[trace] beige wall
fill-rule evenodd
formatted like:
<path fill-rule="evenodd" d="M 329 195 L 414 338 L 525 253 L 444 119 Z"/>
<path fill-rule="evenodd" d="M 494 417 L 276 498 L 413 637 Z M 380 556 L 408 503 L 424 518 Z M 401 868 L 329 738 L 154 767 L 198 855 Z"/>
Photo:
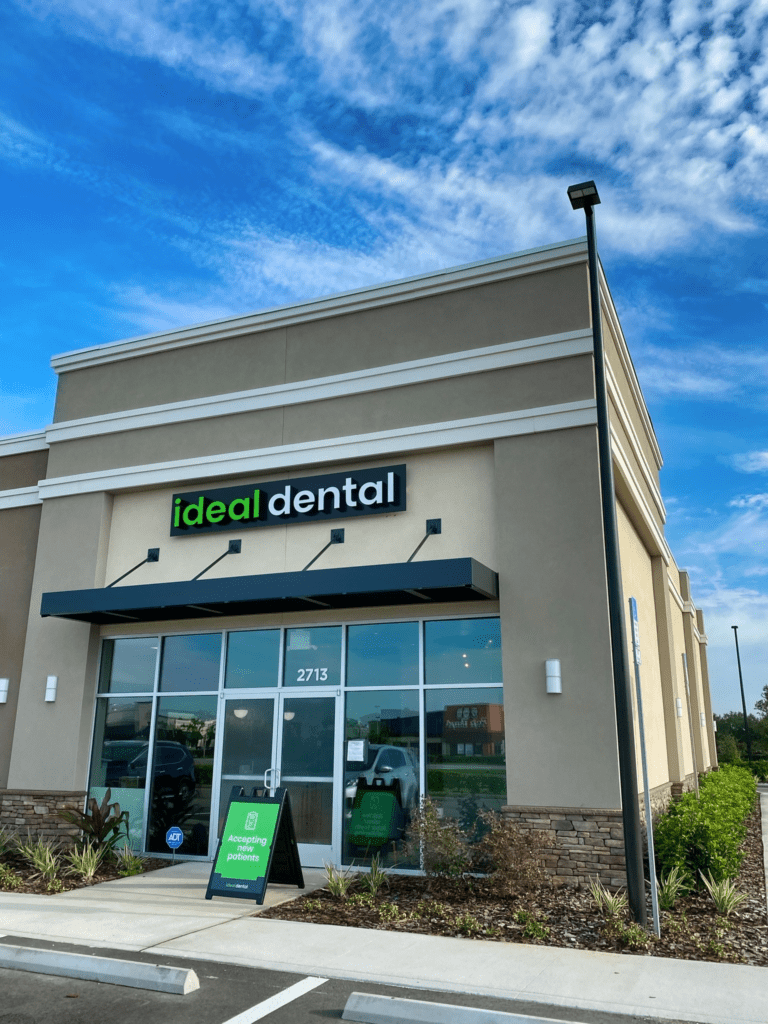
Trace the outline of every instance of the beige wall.
<path fill-rule="evenodd" d="M 586 262 L 412 300 L 399 302 L 293 325 L 64 373 L 60 376 L 55 415 L 56 422 L 123 410 L 316 378 L 403 361 L 574 330 L 589 326 Z"/>
<path fill-rule="evenodd" d="M 86 624 L 40 616 L 41 593 L 64 588 L 103 587 L 112 500 L 102 494 L 51 499 L 43 504 L 34 580 L 31 597 L 15 729 L 7 788 L 38 790 L 74 791 L 85 788 L 93 718 L 96 661 L 98 654 L 98 630 Z M 46 676 L 58 676 L 58 694 L 55 703 L 44 702 Z"/>
<path fill-rule="evenodd" d="M 682 654 L 686 651 L 682 608 L 680 606 L 680 594 L 675 582 L 679 585 L 680 574 L 675 564 L 670 562 L 669 571 L 669 576 L 673 584 L 670 594 L 671 600 L 672 630 L 674 651 L 675 683 L 675 696 L 681 699 L 683 712 L 682 717 L 678 719 L 683 757 L 684 776 L 690 775 L 693 771 L 693 762 L 688 713 L 688 702 L 686 694 L 685 678 L 682 660 Z M 694 720 L 694 731 L 697 724 Z"/>
<path fill-rule="evenodd" d="M 587 427 L 500 440 L 495 443 L 497 543 L 503 649 L 508 762 L 508 801 L 510 805 L 615 808 L 620 806 L 618 762 L 595 430 Z M 545 660 L 560 658 L 563 694 L 547 695 L 545 683 Z"/>
<path fill-rule="evenodd" d="M 0 789 L 7 785 L 7 781 L 16 714 L 35 561 L 41 505 L 0 510 L 0 677 L 9 679 L 8 703 L 0 704 Z"/>
<path fill-rule="evenodd" d="M 0 491 L 35 486 L 39 480 L 45 477 L 48 458 L 48 449 L 40 451 L 35 451 L 0 457 Z"/>
<path fill-rule="evenodd" d="M 169 537 L 173 488 L 117 495 L 114 500 L 106 578 L 109 583 L 144 558 L 148 547 L 160 547 L 160 561 L 143 566 L 124 581 L 123 586 L 190 579 L 225 550 L 230 537 L 242 538 L 242 554 L 224 559 L 206 575 L 210 578 L 301 570 L 328 542 L 331 527 L 345 528 L 345 544 L 331 546 L 314 566 L 318 569 L 405 561 L 425 535 L 426 518 L 442 518 L 442 534 L 430 537 L 417 556 L 417 560 L 463 557 L 472 557 L 494 569 L 496 565 L 493 445 L 475 447 L 362 463 L 357 468 L 391 465 L 405 461 L 407 484 L 407 508 L 404 512 L 297 525 L 241 529 L 193 537 Z M 309 467 L 293 472 L 280 471 L 248 481 L 257 483 L 316 474 L 319 470 Z M 223 486 L 235 481 L 202 482 L 183 486 L 183 491 Z M 320 474 L 354 468 L 349 464 L 321 467 Z"/>
<path fill-rule="evenodd" d="M 634 597 L 637 603 L 641 656 L 640 677 L 647 764 L 650 790 L 670 780 L 667 751 L 665 712 L 661 676 L 652 565 L 652 560 L 622 506 L 617 503 L 617 519 L 624 600 L 628 655 L 635 734 L 638 788 L 643 791 L 643 783 L 638 708 L 637 704 L 632 636 L 632 624 L 629 606 L 629 597 Z"/>
<path fill-rule="evenodd" d="M 340 437 L 351 437 L 386 430 L 590 399 L 593 393 L 591 356 L 579 356 L 542 363 L 525 365 L 319 401 L 103 435 L 55 443 L 51 449 L 48 477 L 59 477 L 123 466 L 149 464 Z"/>

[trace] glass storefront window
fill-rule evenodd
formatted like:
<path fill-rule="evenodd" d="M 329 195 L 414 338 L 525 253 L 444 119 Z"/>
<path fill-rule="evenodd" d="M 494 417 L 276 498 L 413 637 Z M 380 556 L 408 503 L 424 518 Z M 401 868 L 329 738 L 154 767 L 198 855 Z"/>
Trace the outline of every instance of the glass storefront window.
<path fill-rule="evenodd" d="M 430 689 L 424 692 L 426 727 L 426 771 L 427 795 L 437 805 L 439 814 L 459 820 L 464 828 L 473 828 L 479 811 L 488 809 L 499 810 L 506 802 L 506 771 L 503 691 L 501 687 Z"/>
<path fill-rule="evenodd" d="M 346 674 L 348 686 L 398 686 L 419 685 L 419 628 L 417 622 L 400 623 L 382 623 L 350 626 L 348 630 Z"/>
<path fill-rule="evenodd" d="M 184 835 L 184 841 L 177 853 L 204 857 L 208 852 L 212 781 L 218 697 L 214 696 L 185 696 L 181 697 L 163 697 L 158 701 L 152 774 L 152 783 L 147 848 L 151 852 L 169 852 L 164 837 L 172 825 L 180 827 Z M 147 756 L 145 752 L 140 763 L 135 761 L 145 782 L 147 773 Z"/>
<path fill-rule="evenodd" d="M 259 630 L 255 631 L 232 632 L 228 635 L 225 680 L 224 685 L 228 688 L 245 688 L 274 687 L 278 685 L 280 630 Z"/>
<path fill-rule="evenodd" d="M 325 627 L 294 628 L 286 630 L 284 686 L 299 686 L 324 685 L 330 687 L 340 686 L 341 652 L 341 626 Z"/>
<path fill-rule="evenodd" d="M 99 687 L 99 692 L 122 693 L 151 692 L 154 688 L 155 673 L 159 641 L 157 637 L 107 639 L 103 643 Z"/>
<path fill-rule="evenodd" d="M 376 853 L 386 866 L 418 867 L 418 857 L 409 859 L 403 849 L 403 837 L 412 813 L 419 803 L 419 730 L 418 690 L 386 690 L 347 693 L 345 714 L 343 863 L 369 864 Z"/>
<path fill-rule="evenodd" d="M 130 846 L 137 851 L 142 851 L 142 840 L 146 770 L 141 771 L 140 763 L 143 756 L 145 765 L 150 732 L 152 697 L 144 699 L 120 698 L 98 699 L 96 722 L 91 765 L 89 794 L 100 806 L 107 791 L 111 791 L 110 802 L 117 802 L 122 810 L 128 810 Z"/>
<path fill-rule="evenodd" d="M 425 682 L 429 685 L 502 683 L 500 619 L 495 618 L 474 619 L 430 621 L 425 622 Z"/>
<path fill-rule="evenodd" d="M 206 691 L 218 690 L 220 669 L 221 634 L 206 634 L 170 636 L 164 639 L 160 681 L 160 691 Z"/>

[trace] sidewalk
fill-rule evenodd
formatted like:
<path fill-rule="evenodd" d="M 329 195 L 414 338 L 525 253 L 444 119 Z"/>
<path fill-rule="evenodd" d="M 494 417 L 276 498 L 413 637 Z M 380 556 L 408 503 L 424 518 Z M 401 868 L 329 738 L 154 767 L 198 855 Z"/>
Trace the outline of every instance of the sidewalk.
<path fill-rule="evenodd" d="M 152 952 L 165 964 L 177 956 L 347 980 L 529 1000 L 540 1004 L 697 1022 L 701 1024 L 764 1024 L 768 1019 L 768 970 L 757 967 L 594 952 L 561 948 L 420 935 L 261 919 L 252 900 L 204 899 L 210 863 L 185 862 L 155 873 L 111 882 L 54 896 L 0 893 L 0 934 L 102 948 Z M 265 908 L 294 897 L 301 891 L 291 886 L 268 886 Z M 323 886 L 326 877 L 322 870 L 304 869 L 306 892 Z M 763 822 L 768 824 L 768 787 L 761 787 Z"/>

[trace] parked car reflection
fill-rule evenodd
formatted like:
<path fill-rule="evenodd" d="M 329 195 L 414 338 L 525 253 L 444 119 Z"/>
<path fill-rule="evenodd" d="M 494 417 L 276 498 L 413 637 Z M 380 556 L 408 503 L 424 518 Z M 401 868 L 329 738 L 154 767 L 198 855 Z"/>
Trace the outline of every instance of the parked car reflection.
<path fill-rule="evenodd" d="M 152 777 L 157 791 L 171 794 L 186 800 L 194 794 L 196 787 L 195 767 L 192 755 L 183 744 L 173 741 L 160 740 L 155 743 Z M 148 743 L 137 741 L 113 742 L 104 743 L 104 756 L 101 763 L 105 766 L 105 785 L 121 786 L 121 779 L 131 779 L 131 784 L 139 788 L 145 787 L 147 774 Z"/>

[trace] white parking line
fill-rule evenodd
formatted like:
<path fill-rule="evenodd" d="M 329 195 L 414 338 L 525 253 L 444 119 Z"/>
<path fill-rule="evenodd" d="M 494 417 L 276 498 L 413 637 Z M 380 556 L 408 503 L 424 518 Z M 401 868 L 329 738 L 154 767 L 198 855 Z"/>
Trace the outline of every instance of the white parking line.
<path fill-rule="evenodd" d="M 315 977 L 307 977 L 301 981 L 238 1014 L 222 1024 L 253 1024 L 274 1011 L 296 999 L 327 981 L 327 978 Z"/>

